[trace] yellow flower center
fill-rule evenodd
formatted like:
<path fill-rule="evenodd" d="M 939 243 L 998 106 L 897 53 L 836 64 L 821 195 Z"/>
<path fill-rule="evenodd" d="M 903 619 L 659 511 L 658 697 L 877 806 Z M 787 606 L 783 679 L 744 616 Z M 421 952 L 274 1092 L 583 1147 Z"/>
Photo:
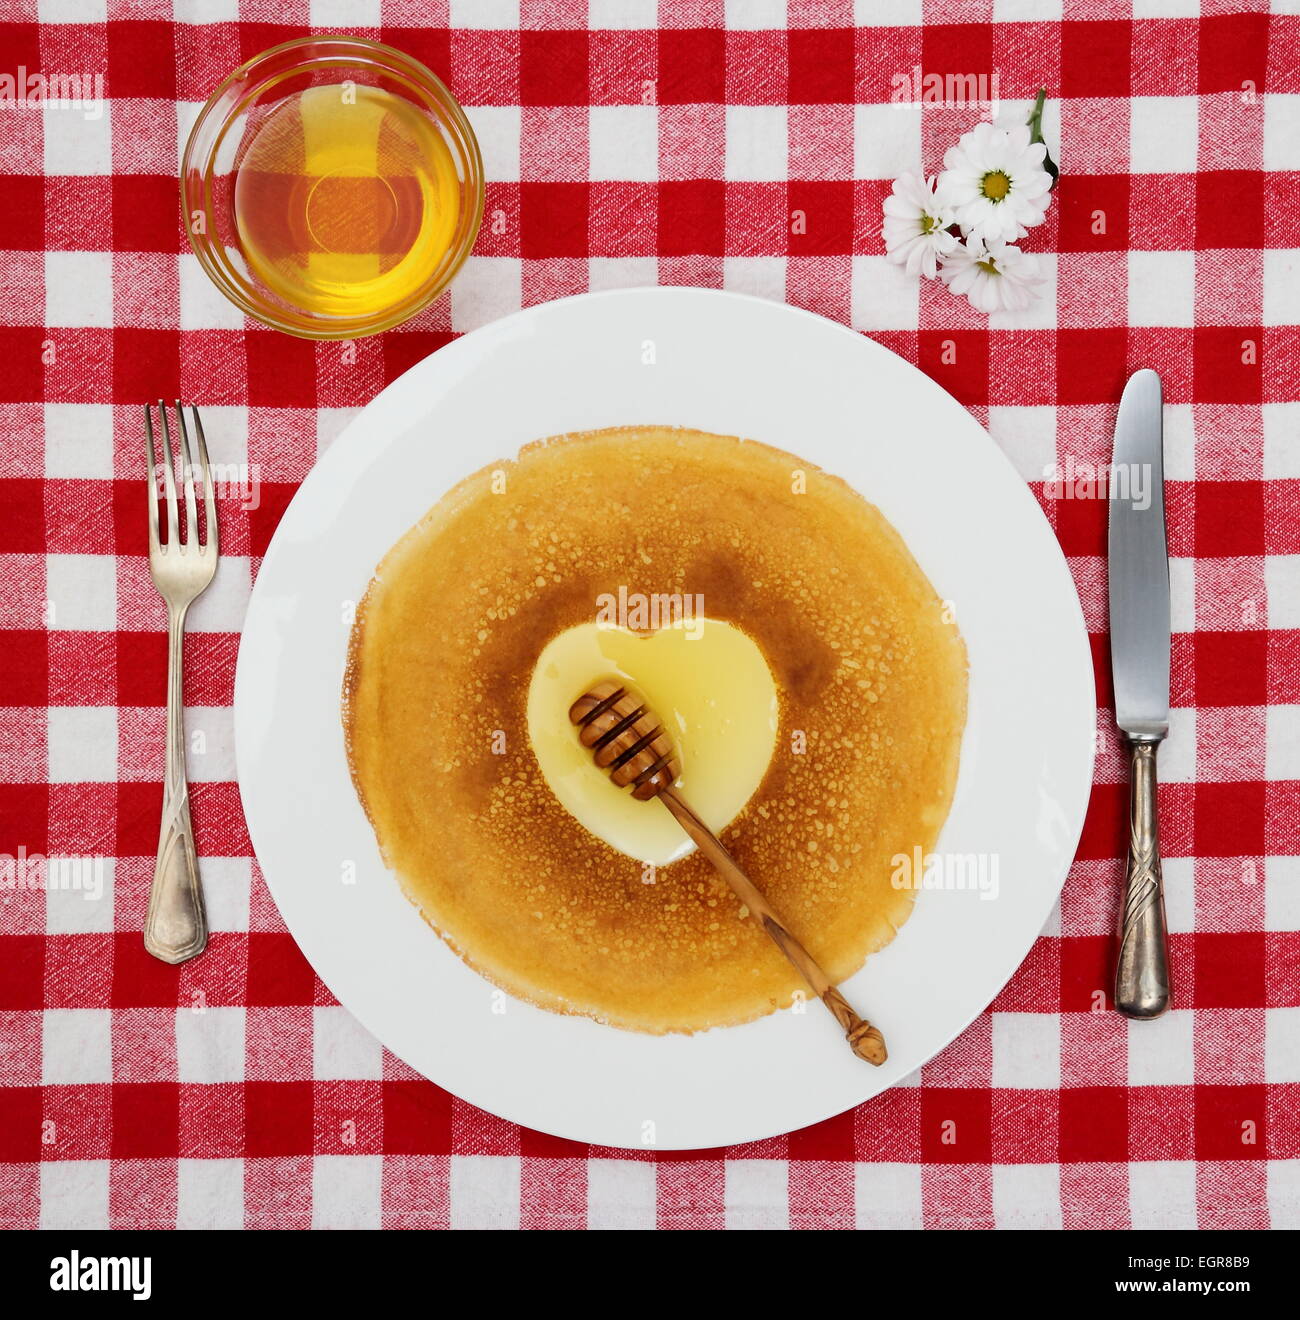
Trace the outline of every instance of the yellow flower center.
<path fill-rule="evenodd" d="M 982 181 L 982 191 L 984 196 L 993 202 L 999 202 L 1007 196 L 1011 187 L 1011 180 L 1005 172 L 995 170 L 984 174 Z"/>
<path fill-rule="evenodd" d="M 935 217 L 928 215 L 923 215 L 921 219 L 921 225 L 922 233 L 927 235 L 935 231 L 938 227 L 938 223 Z"/>
<path fill-rule="evenodd" d="M 992 275 L 996 275 L 1000 274 L 995 262 L 991 260 L 981 260 L 976 263 L 980 269 Z"/>

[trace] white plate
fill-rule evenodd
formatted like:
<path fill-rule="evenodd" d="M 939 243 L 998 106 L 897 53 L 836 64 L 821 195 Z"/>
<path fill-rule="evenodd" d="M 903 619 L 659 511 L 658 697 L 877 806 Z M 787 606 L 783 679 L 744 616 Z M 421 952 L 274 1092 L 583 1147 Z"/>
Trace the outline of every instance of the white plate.
<path fill-rule="evenodd" d="M 1012 975 L 1049 917 L 1076 847 L 1091 782 L 1095 699 L 1090 655 L 1078 598 L 1054 536 L 1023 481 L 971 416 L 926 376 L 877 344 L 821 317 L 771 302 L 703 290 L 643 288 L 555 301 L 507 317 L 452 342 L 396 380 L 354 420 L 311 472 L 283 516 L 256 580 L 238 659 L 235 718 L 239 782 L 255 852 L 288 927 L 326 985 L 394 1054 L 451 1092 L 503 1118 L 562 1137 L 613 1147 L 701 1148 L 761 1139 L 822 1120 L 874 1096 L 923 1065 L 966 1027 Z M 884 1030 L 891 1059 L 879 1070 L 854 1058 L 821 1005 L 695 1036 L 650 1037 L 544 1011 L 507 998 L 463 964 L 422 921 L 385 868 L 349 779 L 338 710 L 350 616 L 383 553 L 457 480 L 541 436 L 634 423 L 675 424 L 752 438 L 803 456 L 848 480 L 892 520 L 943 598 L 954 601 L 971 660 L 970 708 L 955 799 L 939 851 L 997 856 L 1000 894 L 993 902 L 973 891 L 924 893 L 899 937 L 847 984 L 848 996 Z"/>

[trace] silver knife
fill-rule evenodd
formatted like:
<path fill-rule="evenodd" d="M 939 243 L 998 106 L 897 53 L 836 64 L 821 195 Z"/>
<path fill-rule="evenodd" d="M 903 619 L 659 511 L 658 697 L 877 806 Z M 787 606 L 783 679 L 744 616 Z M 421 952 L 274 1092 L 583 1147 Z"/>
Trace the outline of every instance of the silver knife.
<path fill-rule="evenodd" d="M 1157 820 L 1157 751 L 1169 728 L 1171 622 L 1163 472 L 1162 389 L 1157 373 L 1141 369 L 1130 378 L 1123 393 L 1116 424 L 1109 504 L 1109 623 L 1116 720 L 1128 743 L 1130 764 L 1130 834 L 1115 986 L 1115 1008 L 1129 1018 L 1148 1019 L 1163 1015 L 1171 1002 L 1167 939 Z"/>

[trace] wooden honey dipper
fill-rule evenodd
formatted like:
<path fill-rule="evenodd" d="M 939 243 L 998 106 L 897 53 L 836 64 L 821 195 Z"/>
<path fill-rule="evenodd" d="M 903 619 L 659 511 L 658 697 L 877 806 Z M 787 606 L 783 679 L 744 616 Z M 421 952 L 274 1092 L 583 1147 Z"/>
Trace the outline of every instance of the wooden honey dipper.
<path fill-rule="evenodd" d="M 674 787 L 681 768 L 672 742 L 644 700 L 633 690 L 610 680 L 593 686 L 570 707 L 569 718 L 578 727 L 580 742 L 592 752 L 597 767 L 607 771 L 617 788 L 631 787 L 633 797 L 643 802 L 658 797 L 723 878 L 838 1021 L 855 1055 L 877 1066 L 888 1058 L 881 1032 L 857 1014 L 818 963 L 785 926 L 743 870 Z"/>

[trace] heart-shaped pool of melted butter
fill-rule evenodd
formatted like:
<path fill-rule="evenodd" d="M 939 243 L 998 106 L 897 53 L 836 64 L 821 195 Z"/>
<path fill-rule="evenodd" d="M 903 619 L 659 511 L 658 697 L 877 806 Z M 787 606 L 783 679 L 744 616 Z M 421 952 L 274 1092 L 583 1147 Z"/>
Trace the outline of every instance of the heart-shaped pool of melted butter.
<path fill-rule="evenodd" d="M 694 617 L 645 636 L 618 627 L 593 622 L 577 625 L 556 636 L 540 653 L 530 681 L 527 710 L 529 737 L 544 777 L 559 800 L 581 825 L 629 857 L 661 867 L 694 849 L 668 811 L 657 801 L 639 802 L 628 791 L 615 788 L 607 773 L 597 768 L 567 715 L 572 702 L 598 681 L 609 677 L 630 684 L 641 693 L 673 740 L 682 763 L 679 790 L 716 834 L 734 820 L 763 780 L 775 746 L 778 721 L 777 689 L 765 659 L 751 637 L 727 622 Z"/>

